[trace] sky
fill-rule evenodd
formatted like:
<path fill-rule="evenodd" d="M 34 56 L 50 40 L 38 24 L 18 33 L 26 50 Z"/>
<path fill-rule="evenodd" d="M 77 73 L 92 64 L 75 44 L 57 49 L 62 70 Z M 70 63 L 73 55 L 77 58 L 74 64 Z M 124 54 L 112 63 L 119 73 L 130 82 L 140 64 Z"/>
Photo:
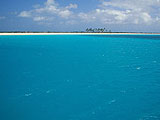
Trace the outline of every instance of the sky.
<path fill-rule="evenodd" d="M 85 31 L 86 28 L 104 28 L 112 30 L 114 32 L 160 32 L 160 0 L 13 0 L 0 0 L 0 31 L 60 31 L 64 31 L 62 32 L 69 31 Z"/>

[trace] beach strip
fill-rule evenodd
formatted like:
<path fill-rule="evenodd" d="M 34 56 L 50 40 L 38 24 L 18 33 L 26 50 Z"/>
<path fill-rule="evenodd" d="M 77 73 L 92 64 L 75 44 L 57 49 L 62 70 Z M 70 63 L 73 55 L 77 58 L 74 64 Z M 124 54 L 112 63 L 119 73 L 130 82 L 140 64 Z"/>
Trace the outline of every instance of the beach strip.
<path fill-rule="evenodd" d="M 131 35 L 133 34 L 134 35 L 138 34 L 143 35 L 160 35 L 160 33 L 0 33 L 0 35 L 128 35 L 126 34 Z"/>

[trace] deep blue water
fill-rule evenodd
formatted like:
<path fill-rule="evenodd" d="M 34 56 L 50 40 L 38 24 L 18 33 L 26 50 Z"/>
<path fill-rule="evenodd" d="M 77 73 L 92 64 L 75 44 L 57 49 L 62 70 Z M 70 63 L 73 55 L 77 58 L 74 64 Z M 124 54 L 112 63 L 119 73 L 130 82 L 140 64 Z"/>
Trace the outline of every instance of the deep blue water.
<path fill-rule="evenodd" d="M 0 120 L 160 120 L 160 35 L 36 35 L 34 36 L 30 35 L 28 36 L 0 36 Z"/>

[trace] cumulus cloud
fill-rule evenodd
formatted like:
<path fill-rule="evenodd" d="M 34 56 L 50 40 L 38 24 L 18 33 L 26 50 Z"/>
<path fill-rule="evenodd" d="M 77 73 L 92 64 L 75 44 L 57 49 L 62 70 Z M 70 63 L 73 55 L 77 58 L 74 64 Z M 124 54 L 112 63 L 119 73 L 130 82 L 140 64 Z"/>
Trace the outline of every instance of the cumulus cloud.
<path fill-rule="evenodd" d="M 17 16 L 22 17 L 26 17 L 30 18 L 29 17 L 33 19 L 33 21 L 50 21 L 54 19 L 52 18 L 57 18 L 59 17 L 63 19 L 68 19 L 70 16 L 70 19 L 73 15 L 73 12 L 69 9 L 77 8 L 77 5 L 75 4 L 69 4 L 68 6 L 62 7 L 56 2 L 54 1 L 56 0 L 47 0 L 42 6 L 38 5 L 37 4 L 35 8 L 35 5 L 34 8 L 32 10 L 28 11 L 24 11 L 20 12 L 21 13 Z"/>
<path fill-rule="evenodd" d="M 56 5 L 54 4 L 56 4 L 54 0 L 47 0 L 46 4 L 45 2 L 46 6 Z"/>
<path fill-rule="evenodd" d="M 21 17 L 31 17 L 31 11 L 23 11 L 18 15 Z"/>
<path fill-rule="evenodd" d="M 92 11 L 87 13 L 80 13 L 79 16 L 83 21 L 90 19 L 94 17 L 96 18 L 95 21 L 99 20 L 102 24 L 151 24 L 156 21 L 156 17 L 159 16 L 160 16 L 159 12 L 160 12 L 160 4 L 160 0 L 136 0 L 136 3 L 135 0 L 111 0 L 109 1 L 102 1 L 98 9 Z"/>
<path fill-rule="evenodd" d="M 77 4 L 71 4 L 68 6 L 66 6 L 66 9 L 77 8 L 78 7 Z"/>
<path fill-rule="evenodd" d="M 45 20 L 45 17 L 41 17 L 37 16 L 39 17 L 34 17 L 33 20 L 36 21 L 41 21 Z"/>
<path fill-rule="evenodd" d="M 61 11 L 57 14 L 63 18 L 67 18 L 71 16 L 72 14 L 72 12 L 68 10 L 65 10 Z"/>
<path fill-rule="evenodd" d="M 43 5 L 39 5 L 33 8 L 32 10 L 28 11 L 22 11 L 19 15 L 20 17 L 31 18 L 35 21 L 37 22 L 42 21 L 52 22 L 57 19 L 62 21 L 59 23 L 77 23 L 97 23 L 97 22 L 101 24 L 150 24 L 158 22 L 159 24 L 160 20 L 160 0 L 112 0 L 108 1 L 105 0 L 100 3 L 95 10 L 92 10 L 88 12 L 85 12 L 75 13 L 73 9 L 77 9 L 75 8 L 79 7 L 75 4 L 70 4 L 67 6 L 62 7 L 54 0 L 47 0 Z"/>

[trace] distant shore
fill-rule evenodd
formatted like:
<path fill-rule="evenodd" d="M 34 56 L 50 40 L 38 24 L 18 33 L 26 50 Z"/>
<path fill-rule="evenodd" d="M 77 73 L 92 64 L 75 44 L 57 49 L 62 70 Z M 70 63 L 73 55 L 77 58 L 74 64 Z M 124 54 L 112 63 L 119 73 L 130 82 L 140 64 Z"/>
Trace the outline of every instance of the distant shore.
<path fill-rule="evenodd" d="M 156 35 L 156 34 L 160 35 L 160 33 L 118 33 L 120 32 L 116 33 L 112 32 L 114 33 L 65 33 L 61 32 L 63 33 L 0 33 L 0 35 L 117 35 L 115 34 L 119 35 L 132 34 L 140 34 L 144 35 L 142 34 L 147 35 L 147 34 L 150 35 Z"/>

